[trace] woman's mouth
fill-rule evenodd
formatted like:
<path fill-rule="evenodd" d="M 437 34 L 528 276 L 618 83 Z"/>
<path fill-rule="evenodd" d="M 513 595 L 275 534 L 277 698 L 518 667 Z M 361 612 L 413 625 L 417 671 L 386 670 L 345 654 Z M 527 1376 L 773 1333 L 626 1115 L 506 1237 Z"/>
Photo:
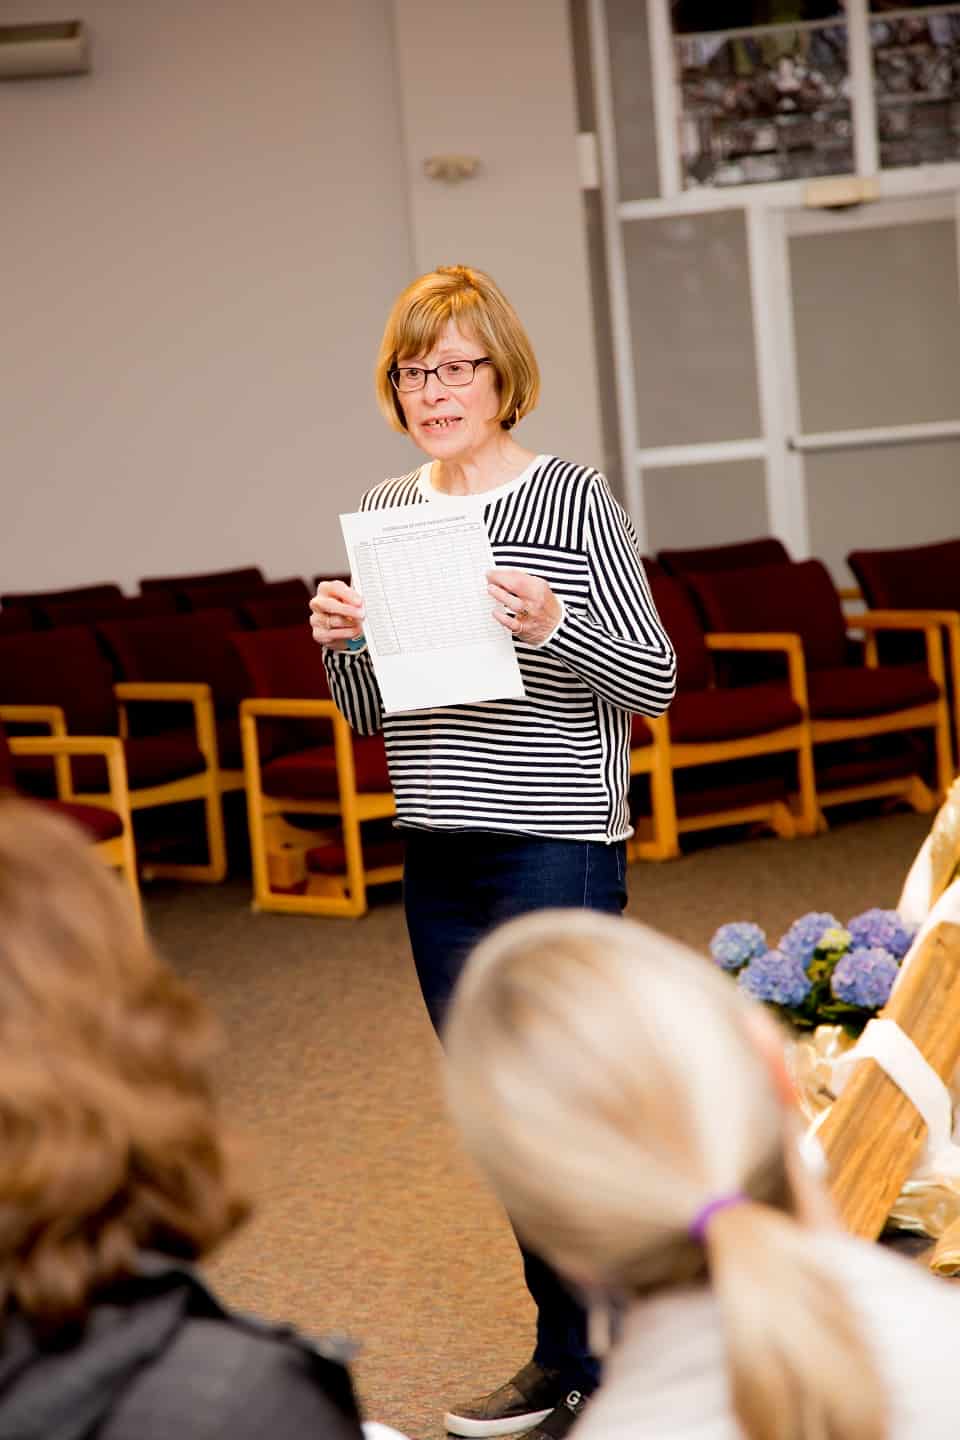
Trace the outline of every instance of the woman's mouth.
<path fill-rule="evenodd" d="M 460 417 L 448 416 L 436 417 L 423 422 L 424 427 L 436 431 L 445 430 L 460 423 Z"/>

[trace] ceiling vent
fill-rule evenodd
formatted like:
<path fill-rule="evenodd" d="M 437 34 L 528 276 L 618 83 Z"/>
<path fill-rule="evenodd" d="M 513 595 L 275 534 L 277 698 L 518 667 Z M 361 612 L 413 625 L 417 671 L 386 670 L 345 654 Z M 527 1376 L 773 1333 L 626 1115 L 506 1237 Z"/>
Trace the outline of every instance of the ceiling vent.
<path fill-rule="evenodd" d="M 0 80 L 63 76 L 84 73 L 90 70 L 88 29 L 82 19 L 47 23 L 0 25 Z"/>

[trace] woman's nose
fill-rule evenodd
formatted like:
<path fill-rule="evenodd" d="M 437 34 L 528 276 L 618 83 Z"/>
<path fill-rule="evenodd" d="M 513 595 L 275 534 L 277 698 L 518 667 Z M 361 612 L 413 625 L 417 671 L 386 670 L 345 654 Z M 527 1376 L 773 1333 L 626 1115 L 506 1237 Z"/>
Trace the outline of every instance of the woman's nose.
<path fill-rule="evenodd" d="M 447 395 L 447 388 L 442 383 L 437 375 L 431 372 L 426 377 L 424 389 L 430 399 L 435 398 L 439 395 Z"/>

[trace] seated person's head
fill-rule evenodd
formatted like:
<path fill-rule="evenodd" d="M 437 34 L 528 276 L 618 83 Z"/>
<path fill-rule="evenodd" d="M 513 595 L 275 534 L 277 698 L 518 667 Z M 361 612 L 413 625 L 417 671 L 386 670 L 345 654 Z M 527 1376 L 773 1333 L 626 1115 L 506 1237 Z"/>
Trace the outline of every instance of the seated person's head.
<path fill-rule="evenodd" d="M 697 954 L 637 923 L 587 912 L 545 912 L 508 923 L 479 946 L 461 979 L 446 1032 L 451 1103 L 467 1144 L 492 1179 L 514 1223 L 534 1247 L 562 1271 L 584 1282 L 638 1293 L 706 1271 L 704 1248 L 687 1235 L 688 1226 L 709 1197 L 741 1190 L 780 1209 L 794 1207 L 784 1159 L 784 1111 L 762 1046 L 751 1042 L 759 1018 L 729 979 Z"/>
<path fill-rule="evenodd" d="M 743 1435 L 762 1440 L 802 1433 L 872 1440 L 886 1434 L 883 1392 L 876 1367 L 842 1288 L 812 1248 L 811 1224 L 829 1213 L 825 1197 L 799 1161 L 794 1103 L 781 1034 L 771 1019 L 707 959 L 639 924 L 593 912 L 545 911 L 509 922 L 480 944 L 463 971 L 446 1026 L 449 1098 L 468 1149 L 489 1177 L 519 1234 L 595 1306 L 612 1297 L 630 1309 L 673 1290 L 712 1287 L 733 1407 Z"/>
<path fill-rule="evenodd" d="M 127 893 L 72 825 L 31 802 L 0 797 L 0 1124 L 4 1143 L 0 1163 L 0 1315 L 15 1308 L 39 1327 L 50 1328 L 83 1315 L 96 1292 L 132 1269 L 138 1252 L 148 1249 L 183 1258 L 199 1257 L 239 1222 L 245 1208 L 231 1190 L 210 1082 L 217 1034 L 203 1006 L 145 940 Z"/>

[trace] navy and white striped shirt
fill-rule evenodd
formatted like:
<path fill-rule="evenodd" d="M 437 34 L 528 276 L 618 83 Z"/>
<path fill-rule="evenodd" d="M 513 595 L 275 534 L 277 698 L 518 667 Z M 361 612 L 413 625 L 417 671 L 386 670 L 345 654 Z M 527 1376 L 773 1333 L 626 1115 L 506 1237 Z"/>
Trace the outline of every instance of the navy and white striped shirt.
<path fill-rule="evenodd" d="M 519 568 L 546 580 L 565 607 L 564 619 L 539 648 L 515 640 L 526 697 L 384 715 L 369 653 L 323 651 L 333 699 L 354 730 L 369 735 L 383 727 L 399 825 L 514 833 L 566 839 L 614 841 L 631 834 L 628 804 L 630 712 L 658 715 L 674 697 L 676 658 L 650 595 L 631 522 L 597 471 L 542 454 L 516 479 L 479 495 L 450 497 L 432 489 L 429 464 L 402 477 L 382 482 L 364 495 L 360 509 L 427 503 L 471 503 L 483 511 L 496 565 Z"/>

